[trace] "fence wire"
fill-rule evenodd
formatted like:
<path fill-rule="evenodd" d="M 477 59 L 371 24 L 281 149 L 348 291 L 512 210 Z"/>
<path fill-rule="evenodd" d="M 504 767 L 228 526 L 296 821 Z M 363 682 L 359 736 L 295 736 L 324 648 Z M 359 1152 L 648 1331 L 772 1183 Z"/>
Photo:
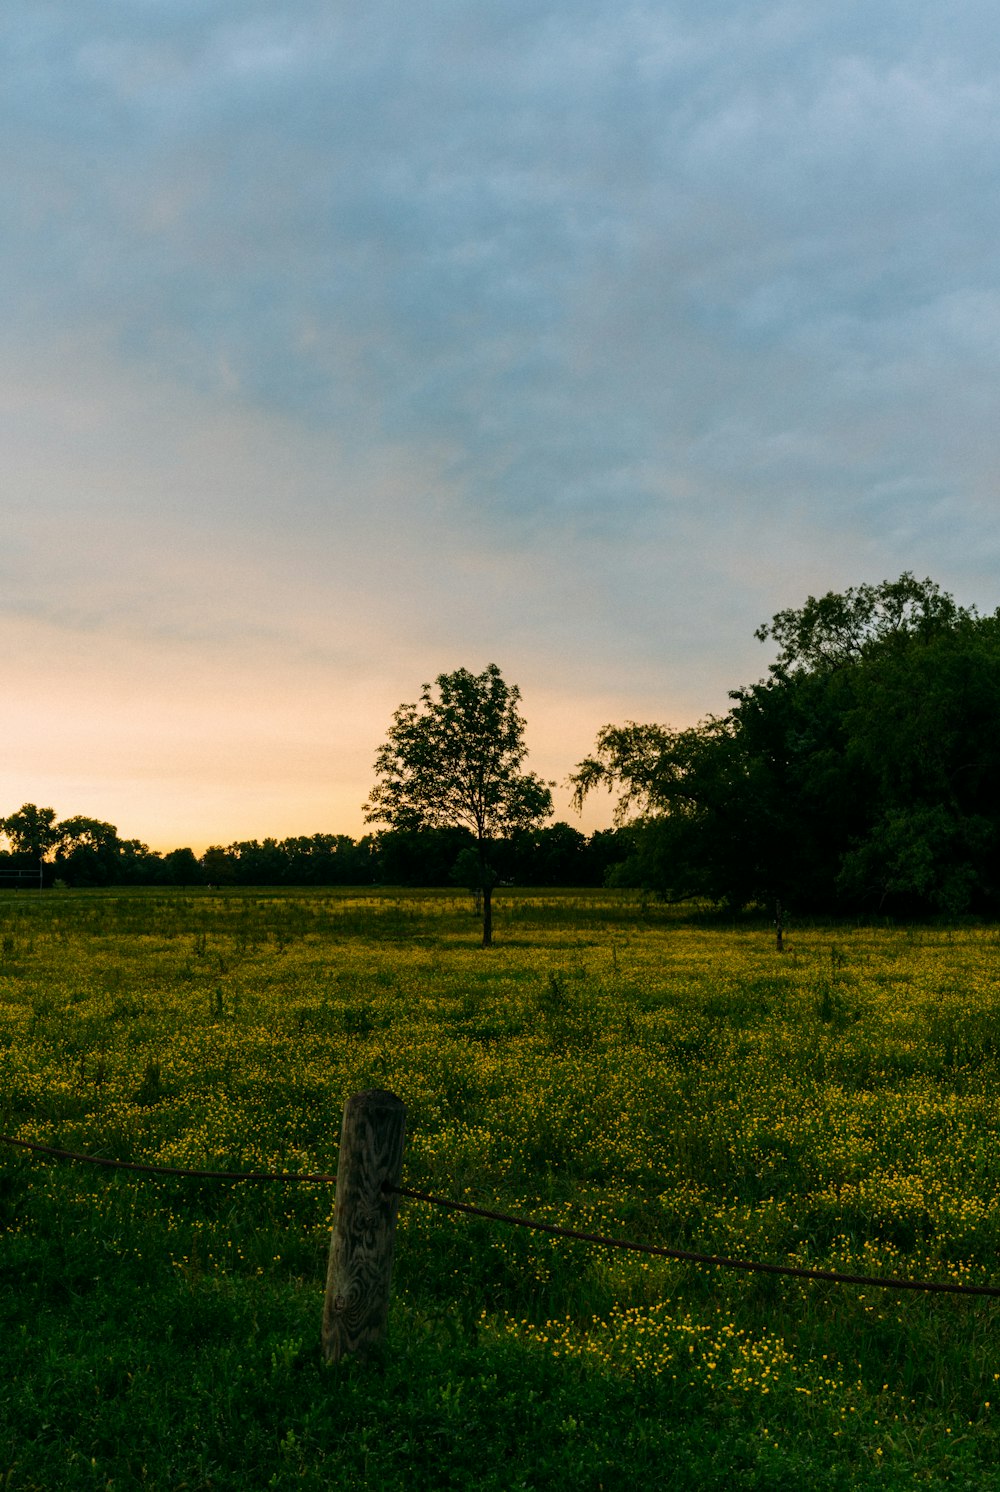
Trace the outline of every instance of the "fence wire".
<path fill-rule="evenodd" d="M 154 1175 L 165 1175 L 189 1178 L 232 1181 L 302 1183 L 309 1182 L 332 1183 L 336 1179 L 334 1175 L 322 1173 L 295 1173 L 256 1171 L 237 1172 L 193 1169 L 157 1164 L 147 1164 L 83 1154 L 1 1134 L 0 1142 L 59 1159 L 65 1159 L 111 1169 L 118 1169 Z"/>
<path fill-rule="evenodd" d="M 726 1269 L 811 1280 L 838 1285 L 857 1285 L 888 1290 L 1000 1298 L 1000 1286 L 864 1275 L 704 1253 L 600 1235 L 485 1208 L 400 1185 L 385 1184 L 384 1191 L 441 1208 L 517 1227 L 603 1247 Z M 237 1172 L 195 1169 L 126 1161 L 84 1154 L 1 1134 L 0 1143 L 58 1159 L 145 1174 L 237 1182 L 334 1183 L 336 1178 L 333 1174 L 254 1171 Z"/>
<path fill-rule="evenodd" d="M 575 1230 L 558 1225 L 481 1208 L 474 1205 L 436 1196 L 403 1186 L 390 1186 L 386 1190 L 440 1207 L 503 1223 L 605 1247 L 729 1269 L 822 1281 L 839 1285 L 852 1284 L 895 1290 L 1000 1297 L 1000 1286 L 979 1286 L 948 1282 L 857 1275 L 802 1266 L 782 1265 L 734 1257 L 728 1257 L 637 1242 Z"/>

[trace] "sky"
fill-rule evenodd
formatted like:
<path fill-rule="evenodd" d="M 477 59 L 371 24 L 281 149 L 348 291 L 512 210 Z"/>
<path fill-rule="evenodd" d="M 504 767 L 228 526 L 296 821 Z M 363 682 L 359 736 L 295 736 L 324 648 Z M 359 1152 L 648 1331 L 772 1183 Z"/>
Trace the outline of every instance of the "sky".
<path fill-rule="evenodd" d="M 658 0 L 393 0 L 7 0 L 0 15 L 5 81 L 0 104 L 0 626 L 3 644 L 0 816 L 27 801 L 108 820 L 158 849 L 323 831 L 360 835 L 375 753 L 395 710 L 440 673 L 495 664 L 521 690 L 530 768 L 555 781 L 557 814 L 587 831 L 610 823 L 609 799 L 575 817 L 563 784 L 605 723 L 637 719 L 683 726 L 728 707 L 727 691 L 764 675 L 770 656 L 753 629 L 808 596 L 914 571 L 987 612 L 1000 605 L 1000 39 L 994 7 L 977 0 Z"/>

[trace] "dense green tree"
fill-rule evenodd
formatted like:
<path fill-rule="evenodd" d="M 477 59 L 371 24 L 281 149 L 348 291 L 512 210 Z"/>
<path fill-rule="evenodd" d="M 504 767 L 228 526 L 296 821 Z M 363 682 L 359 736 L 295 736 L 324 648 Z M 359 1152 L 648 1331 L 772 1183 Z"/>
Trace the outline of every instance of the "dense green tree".
<path fill-rule="evenodd" d="M 157 879 L 164 884 L 187 887 L 204 884 L 205 878 L 202 867 L 190 847 L 182 847 L 173 850 L 163 856 Z"/>
<path fill-rule="evenodd" d="M 237 879 L 236 857 L 233 855 L 231 847 L 228 849 L 218 845 L 210 845 L 201 858 L 201 866 L 207 884 L 211 887 L 234 885 Z"/>
<path fill-rule="evenodd" d="M 471 849 L 478 867 L 479 859 L 472 833 L 462 825 L 447 827 L 427 827 L 417 830 L 388 830 L 380 832 L 375 838 L 375 866 L 378 882 L 385 885 L 442 886 L 451 883 L 453 867 L 464 852 Z"/>
<path fill-rule="evenodd" d="M 277 840 L 269 837 L 261 841 L 254 840 L 235 842 L 228 850 L 234 861 L 236 883 L 244 885 L 282 885 L 287 864 L 287 858 L 281 850 Z"/>
<path fill-rule="evenodd" d="M 623 864 L 634 852 L 634 841 L 631 833 L 625 826 L 593 832 L 588 839 L 586 852 L 587 874 L 583 884 L 591 886 L 602 886 L 609 883 L 616 867 Z"/>
<path fill-rule="evenodd" d="M 13 850 L 13 859 L 28 864 L 44 856 L 50 865 L 50 875 L 74 886 L 102 886 L 116 884 L 152 884 L 163 878 L 163 858 L 137 839 L 121 840 L 114 824 L 85 815 L 73 815 L 56 823 L 55 810 L 25 803 L 18 812 L 1 821 Z"/>
<path fill-rule="evenodd" d="M 404 832 L 461 827 L 471 832 L 478 856 L 483 907 L 483 945 L 492 942 L 491 892 L 495 873 L 489 858 L 494 843 L 541 823 L 552 811 L 550 786 L 521 768 L 527 753 L 518 687 L 507 685 L 496 665 L 490 664 L 480 676 L 463 669 L 438 676 L 435 686 L 423 685 L 418 703 L 400 705 L 374 762 L 377 781 L 365 806 L 366 820 Z"/>
<path fill-rule="evenodd" d="M 283 840 L 280 845 L 287 857 L 287 878 L 290 885 L 361 885 L 371 881 L 371 856 L 368 844 L 357 844 L 350 836 L 318 833 L 310 836 L 300 836 Z"/>
<path fill-rule="evenodd" d="M 762 681 L 733 692 L 730 712 L 682 732 L 655 725 L 608 726 L 600 733 L 594 754 L 579 765 L 573 779 L 579 801 L 601 785 L 620 790 L 619 818 L 632 823 L 636 851 L 622 872 L 674 898 L 701 896 L 734 905 L 780 900 L 787 904 L 832 911 L 869 906 L 952 913 L 998 903 L 1000 888 L 1000 613 L 985 617 L 959 606 L 934 583 L 905 574 L 898 579 L 809 599 L 801 609 L 781 611 L 756 634 L 777 644 L 778 654 Z"/>
<path fill-rule="evenodd" d="M 140 840 L 133 838 L 119 842 L 119 869 L 118 878 L 121 883 L 148 885 L 157 883 L 162 867 L 162 856 Z"/>
<path fill-rule="evenodd" d="M 121 854 L 122 847 L 115 825 L 80 814 L 59 822 L 57 827 L 59 839 L 55 857 L 56 874 L 71 885 L 88 886 L 100 886 L 113 884 L 121 878 L 122 861 Z"/>
<path fill-rule="evenodd" d="M 823 673 L 855 663 L 862 657 L 941 635 L 976 617 L 975 611 L 958 607 L 953 598 L 928 578 L 919 582 L 910 572 L 904 572 L 897 581 L 848 588 L 842 593 L 829 592 L 821 598 L 809 597 L 801 608 L 783 610 L 755 630 L 759 641 L 774 640 L 779 646 L 779 655 L 768 671 L 772 677 L 783 681 L 792 674 Z"/>
<path fill-rule="evenodd" d="M 504 879 L 516 884 L 546 886 L 572 886 L 588 884 L 592 878 L 587 838 L 570 824 L 560 821 L 551 825 L 522 832 L 514 836 L 499 858 Z"/>
<path fill-rule="evenodd" d="M 0 824 L 15 854 L 29 855 L 36 861 L 48 856 L 59 842 L 60 834 L 54 809 L 50 807 L 39 807 L 32 803 L 26 803 L 18 810 L 2 820 Z"/>
<path fill-rule="evenodd" d="M 373 879 L 374 845 L 369 835 L 356 842 L 348 836 L 318 833 L 310 836 L 295 836 L 279 841 L 274 839 L 239 841 L 227 846 L 210 846 L 200 860 L 205 878 L 211 885 L 369 885 Z"/>

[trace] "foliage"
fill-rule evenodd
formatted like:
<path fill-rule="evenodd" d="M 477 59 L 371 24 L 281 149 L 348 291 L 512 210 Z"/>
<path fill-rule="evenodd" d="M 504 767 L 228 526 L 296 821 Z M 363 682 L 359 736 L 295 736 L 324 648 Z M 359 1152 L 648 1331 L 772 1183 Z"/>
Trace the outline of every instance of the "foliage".
<path fill-rule="evenodd" d="M 493 843 L 536 826 L 552 813 L 551 788 L 535 774 L 521 772 L 527 749 L 523 739 L 525 722 L 519 712 L 520 690 L 506 684 L 496 664 L 491 664 L 478 676 L 464 669 L 438 676 L 435 686 L 423 684 L 418 702 L 399 706 L 375 762 L 376 782 L 365 808 L 366 820 L 404 832 L 463 828 L 471 833 L 477 850 L 483 906 L 483 944 L 491 942 L 491 889 L 497 873 L 489 858 Z"/>
<path fill-rule="evenodd" d="M 86 887 L 116 884 L 146 884 L 170 879 L 164 872 L 164 859 L 139 840 L 121 840 L 114 824 L 83 815 L 74 815 L 57 822 L 55 812 L 51 807 L 40 808 L 32 803 L 26 803 L 16 812 L 0 820 L 0 831 L 6 836 L 12 854 L 4 858 L 8 865 L 25 867 L 42 861 L 47 885 L 57 880 L 67 884 Z"/>
<path fill-rule="evenodd" d="M 781 649 L 769 672 L 781 679 L 791 671 L 820 672 L 850 665 L 866 655 L 907 644 L 914 639 L 927 640 L 976 617 L 974 610 L 962 609 L 929 578 L 918 582 L 910 572 L 904 572 L 897 581 L 848 588 L 842 593 L 830 592 L 820 598 L 810 596 L 801 608 L 781 611 L 754 632 L 759 641 L 774 640 Z"/>
<path fill-rule="evenodd" d="M 801 609 L 779 612 L 756 636 L 778 643 L 779 654 L 764 680 L 733 692 L 730 712 L 684 731 L 649 725 L 607 726 L 573 777 L 578 800 L 601 786 L 620 790 L 619 817 L 635 814 L 636 854 L 618 878 L 629 876 L 671 898 L 702 896 L 735 906 L 778 899 L 787 905 L 831 911 L 871 908 L 918 914 L 1000 906 L 1000 613 L 985 618 L 958 606 L 932 582 L 904 574 L 899 580 L 809 599 Z"/>
<path fill-rule="evenodd" d="M 467 945 L 465 897 L 423 893 L 166 891 L 0 896 L 0 1126 L 6 1133 L 106 1156 L 178 1166 L 333 1172 L 342 1100 L 364 1087 L 391 1087 L 408 1105 L 406 1180 L 415 1187 L 613 1236 L 869 1274 L 995 1283 L 1000 1230 L 995 929 L 797 927 L 779 960 L 766 923 L 687 917 L 611 892 L 506 897 L 497 907 L 507 946 L 495 962 Z M 318 1334 L 333 1197 L 329 1185 L 240 1185 L 122 1174 L 0 1150 L 0 1379 L 0 1476 L 10 1487 L 65 1492 L 102 1487 L 360 1487 L 421 1492 L 476 1484 L 489 1492 L 684 1488 L 997 1488 L 995 1302 L 824 1286 L 625 1254 L 402 1202 L 388 1351 L 377 1368 L 323 1366 Z"/>
<path fill-rule="evenodd" d="M 55 822 L 55 811 L 50 807 L 41 808 L 26 802 L 20 809 L 0 821 L 0 828 L 6 835 L 16 855 L 29 855 L 36 861 L 43 859 L 60 840 L 60 831 Z"/>
<path fill-rule="evenodd" d="M 137 839 L 121 840 L 114 825 L 77 814 L 56 824 L 59 835 L 52 858 L 43 864 L 46 886 L 56 882 L 75 887 L 185 885 L 282 887 L 391 885 L 398 886 L 445 886 L 456 881 L 455 865 L 474 841 L 466 828 L 384 831 L 355 840 L 347 835 L 324 833 L 211 845 L 194 864 L 189 849 L 159 854 Z M 619 831 L 597 831 L 587 838 L 566 823 L 520 832 L 491 846 L 491 858 L 503 883 L 519 885 L 601 886 L 610 866 L 625 858 L 630 848 L 629 836 Z M 0 867 L 38 872 L 38 858 L 22 851 L 0 858 Z M 465 861 L 457 882 L 469 880 Z M 477 855 L 474 882 L 480 881 Z"/>
<path fill-rule="evenodd" d="M 457 825 L 443 828 L 431 827 L 415 830 L 385 830 L 374 836 L 372 867 L 374 878 L 382 884 L 395 885 L 444 886 L 452 879 L 456 862 L 471 851 L 478 867 L 480 861 L 469 829 Z"/>
<path fill-rule="evenodd" d="M 124 847 L 118 837 L 116 826 L 109 823 L 81 815 L 76 815 L 61 821 L 57 826 L 58 838 L 55 858 L 58 876 L 71 885 L 96 886 L 113 884 L 117 880 Z"/>

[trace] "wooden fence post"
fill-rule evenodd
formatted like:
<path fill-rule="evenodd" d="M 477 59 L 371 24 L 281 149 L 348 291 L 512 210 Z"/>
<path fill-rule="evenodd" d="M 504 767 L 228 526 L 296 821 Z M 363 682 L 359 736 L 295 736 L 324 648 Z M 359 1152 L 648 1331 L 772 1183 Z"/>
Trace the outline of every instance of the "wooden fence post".
<path fill-rule="evenodd" d="M 327 1361 L 336 1362 L 348 1355 L 364 1356 L 382 1342 L 387 1322 L 398 1196 L 382 1187 L 399 1185 L 401 1178 L 406 1109 L 400 1099 L 386 1090 L 370 1090 L 351 1097 L 344 1106 L 336 1185 L 335 1212 L 329 1257 L 322 1327 L 323 1352 Z"/>

